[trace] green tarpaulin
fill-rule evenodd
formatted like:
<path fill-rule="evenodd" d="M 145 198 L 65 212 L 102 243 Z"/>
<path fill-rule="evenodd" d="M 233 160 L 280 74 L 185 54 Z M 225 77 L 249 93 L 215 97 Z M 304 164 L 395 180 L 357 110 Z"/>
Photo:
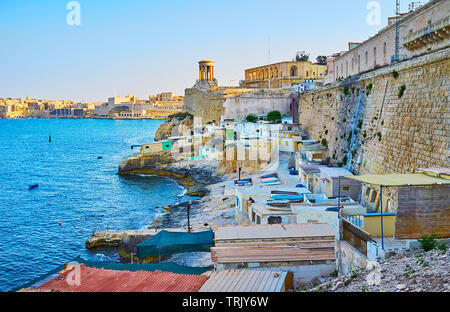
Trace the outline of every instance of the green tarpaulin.
<path fill-rule="evenodd" d="M 113 262 L 96 262 L 88 261 L 81 259 L 77 259 L 73 261 L 82 263 L 89 267 L 100 269 L 113 270 L 125 270 L 134 272 L 135 271 L 152 271 L 150 272 L 159 271 L 170 272 L 174 273 L 185 274 L 199 275 L 204 273 L 209 270 L 212 270 L 212 268 L 195 267 L 182 266 L 172 262 L 162 263 L 140 264 L 124 264 Z"/>
<path fill-rule="evenodd" d="M 212 231 L 208 231 L 195 233 L 181 232 L 175 232 L 161 231 L 156 235 L 143 242 L 137 246 L 137 256 L 140 258 L 153 256 L 177 254 L 177 253 L 201 251 L 209 252 L 214 243 L 214 235 Z"/>

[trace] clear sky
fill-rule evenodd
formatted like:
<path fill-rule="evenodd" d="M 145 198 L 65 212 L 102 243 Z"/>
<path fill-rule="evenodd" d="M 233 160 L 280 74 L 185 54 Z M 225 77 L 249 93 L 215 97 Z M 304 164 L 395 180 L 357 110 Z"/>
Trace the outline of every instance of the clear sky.
<path fill-rule="evenodd" d="M 271 48 L 271 63 L 293 59 L 297 51 L 307 51 L 313 60 L 318 56 L 346 50 L 348 41 L 363 41 L 387 25 L 387 16 L 394 16 L 395 0 L 379 0 L 381 7 L 381 25 L 369 25 L 366 21 L 368 0 L 207 0 L 79 0 L 81 22 L 80 26 L 68 26 L 66 19 L 70 11 L 66 7 L 69 0 L 0 0 L 0 97 L 85 100 L 90 101 L 106 101 L 108 97 L 131 94 L 142 98 L 165 91 L 172 91 L 179 95 L 184 95 L 184 89 L 192 86 L 198 76 L 198 60 L 209 59 L 216 61 L 215 73 L 220 85 L 236 85 L 243 78 L 245 68 L 267 64 L 269 40 Z M 408 3 L 402 0 L 402 10 L 406 10 Z"/>

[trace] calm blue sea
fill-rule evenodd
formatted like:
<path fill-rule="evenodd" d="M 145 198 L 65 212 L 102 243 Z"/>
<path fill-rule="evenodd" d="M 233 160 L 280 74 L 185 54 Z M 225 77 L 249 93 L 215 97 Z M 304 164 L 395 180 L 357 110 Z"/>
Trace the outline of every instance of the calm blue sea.
<path fill-rule="evenodd" d="M 95 230 L 108 229 L 133 229 L 146 228 L 161 211 L 157 206 L 165 204 L 175 204 L 181 200 L 184 190 L 173 181 L 162 177 L 148 176 L 121 177 L 116 174 L 121 158 L 132 154 L 131 145 L 152 141 L 155 133 L 162 121 L 152 120 L 133 120 L 125 121 L 82 119 L 78 120 L 50 119 L 0 120 L 0 291 L 8 291 L 44 274 L 79 255 L 89 260 L 106 261 L 118 259 L 114 253 L 101 252 L 91 253 L 85 249 L 85 242 Z M 38 183 L 40 187 L 29 192 L 28 184 Z M 53 140 L 49 144 L 49 134 Z"/>

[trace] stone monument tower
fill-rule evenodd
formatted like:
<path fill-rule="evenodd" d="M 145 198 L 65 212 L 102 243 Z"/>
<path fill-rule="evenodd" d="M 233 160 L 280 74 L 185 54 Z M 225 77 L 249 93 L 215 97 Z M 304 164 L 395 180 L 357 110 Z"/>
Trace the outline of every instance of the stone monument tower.
<path fill-rule="evenodd" d="M 214 76 L 214 61 L 207 60 L 203 60 L 199 62 L 199 81 L 198 79 L 194 87 L 207 88 L 211 88 L 219 85 L 218 84 L 218 83 Z"/>

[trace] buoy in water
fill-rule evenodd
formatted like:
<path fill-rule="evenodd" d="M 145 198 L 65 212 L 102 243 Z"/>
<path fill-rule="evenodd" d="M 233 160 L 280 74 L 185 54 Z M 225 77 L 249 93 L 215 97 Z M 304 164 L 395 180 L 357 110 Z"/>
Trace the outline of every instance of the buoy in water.
<path fill-rule="evenodd" d="M 103 157 L 102 156 L 98 156 L 98 159 L 103 159 Z"/>
<path fill-rule="evenodd" d="M 63 221 L 59 220 L 59 226 L 62 226 L 62 222 Z"/>
<path fill-rule="evenodd" d="M 49 142 L 51 143 L 52 142 L 51 135 L 49 135 Z"/>

